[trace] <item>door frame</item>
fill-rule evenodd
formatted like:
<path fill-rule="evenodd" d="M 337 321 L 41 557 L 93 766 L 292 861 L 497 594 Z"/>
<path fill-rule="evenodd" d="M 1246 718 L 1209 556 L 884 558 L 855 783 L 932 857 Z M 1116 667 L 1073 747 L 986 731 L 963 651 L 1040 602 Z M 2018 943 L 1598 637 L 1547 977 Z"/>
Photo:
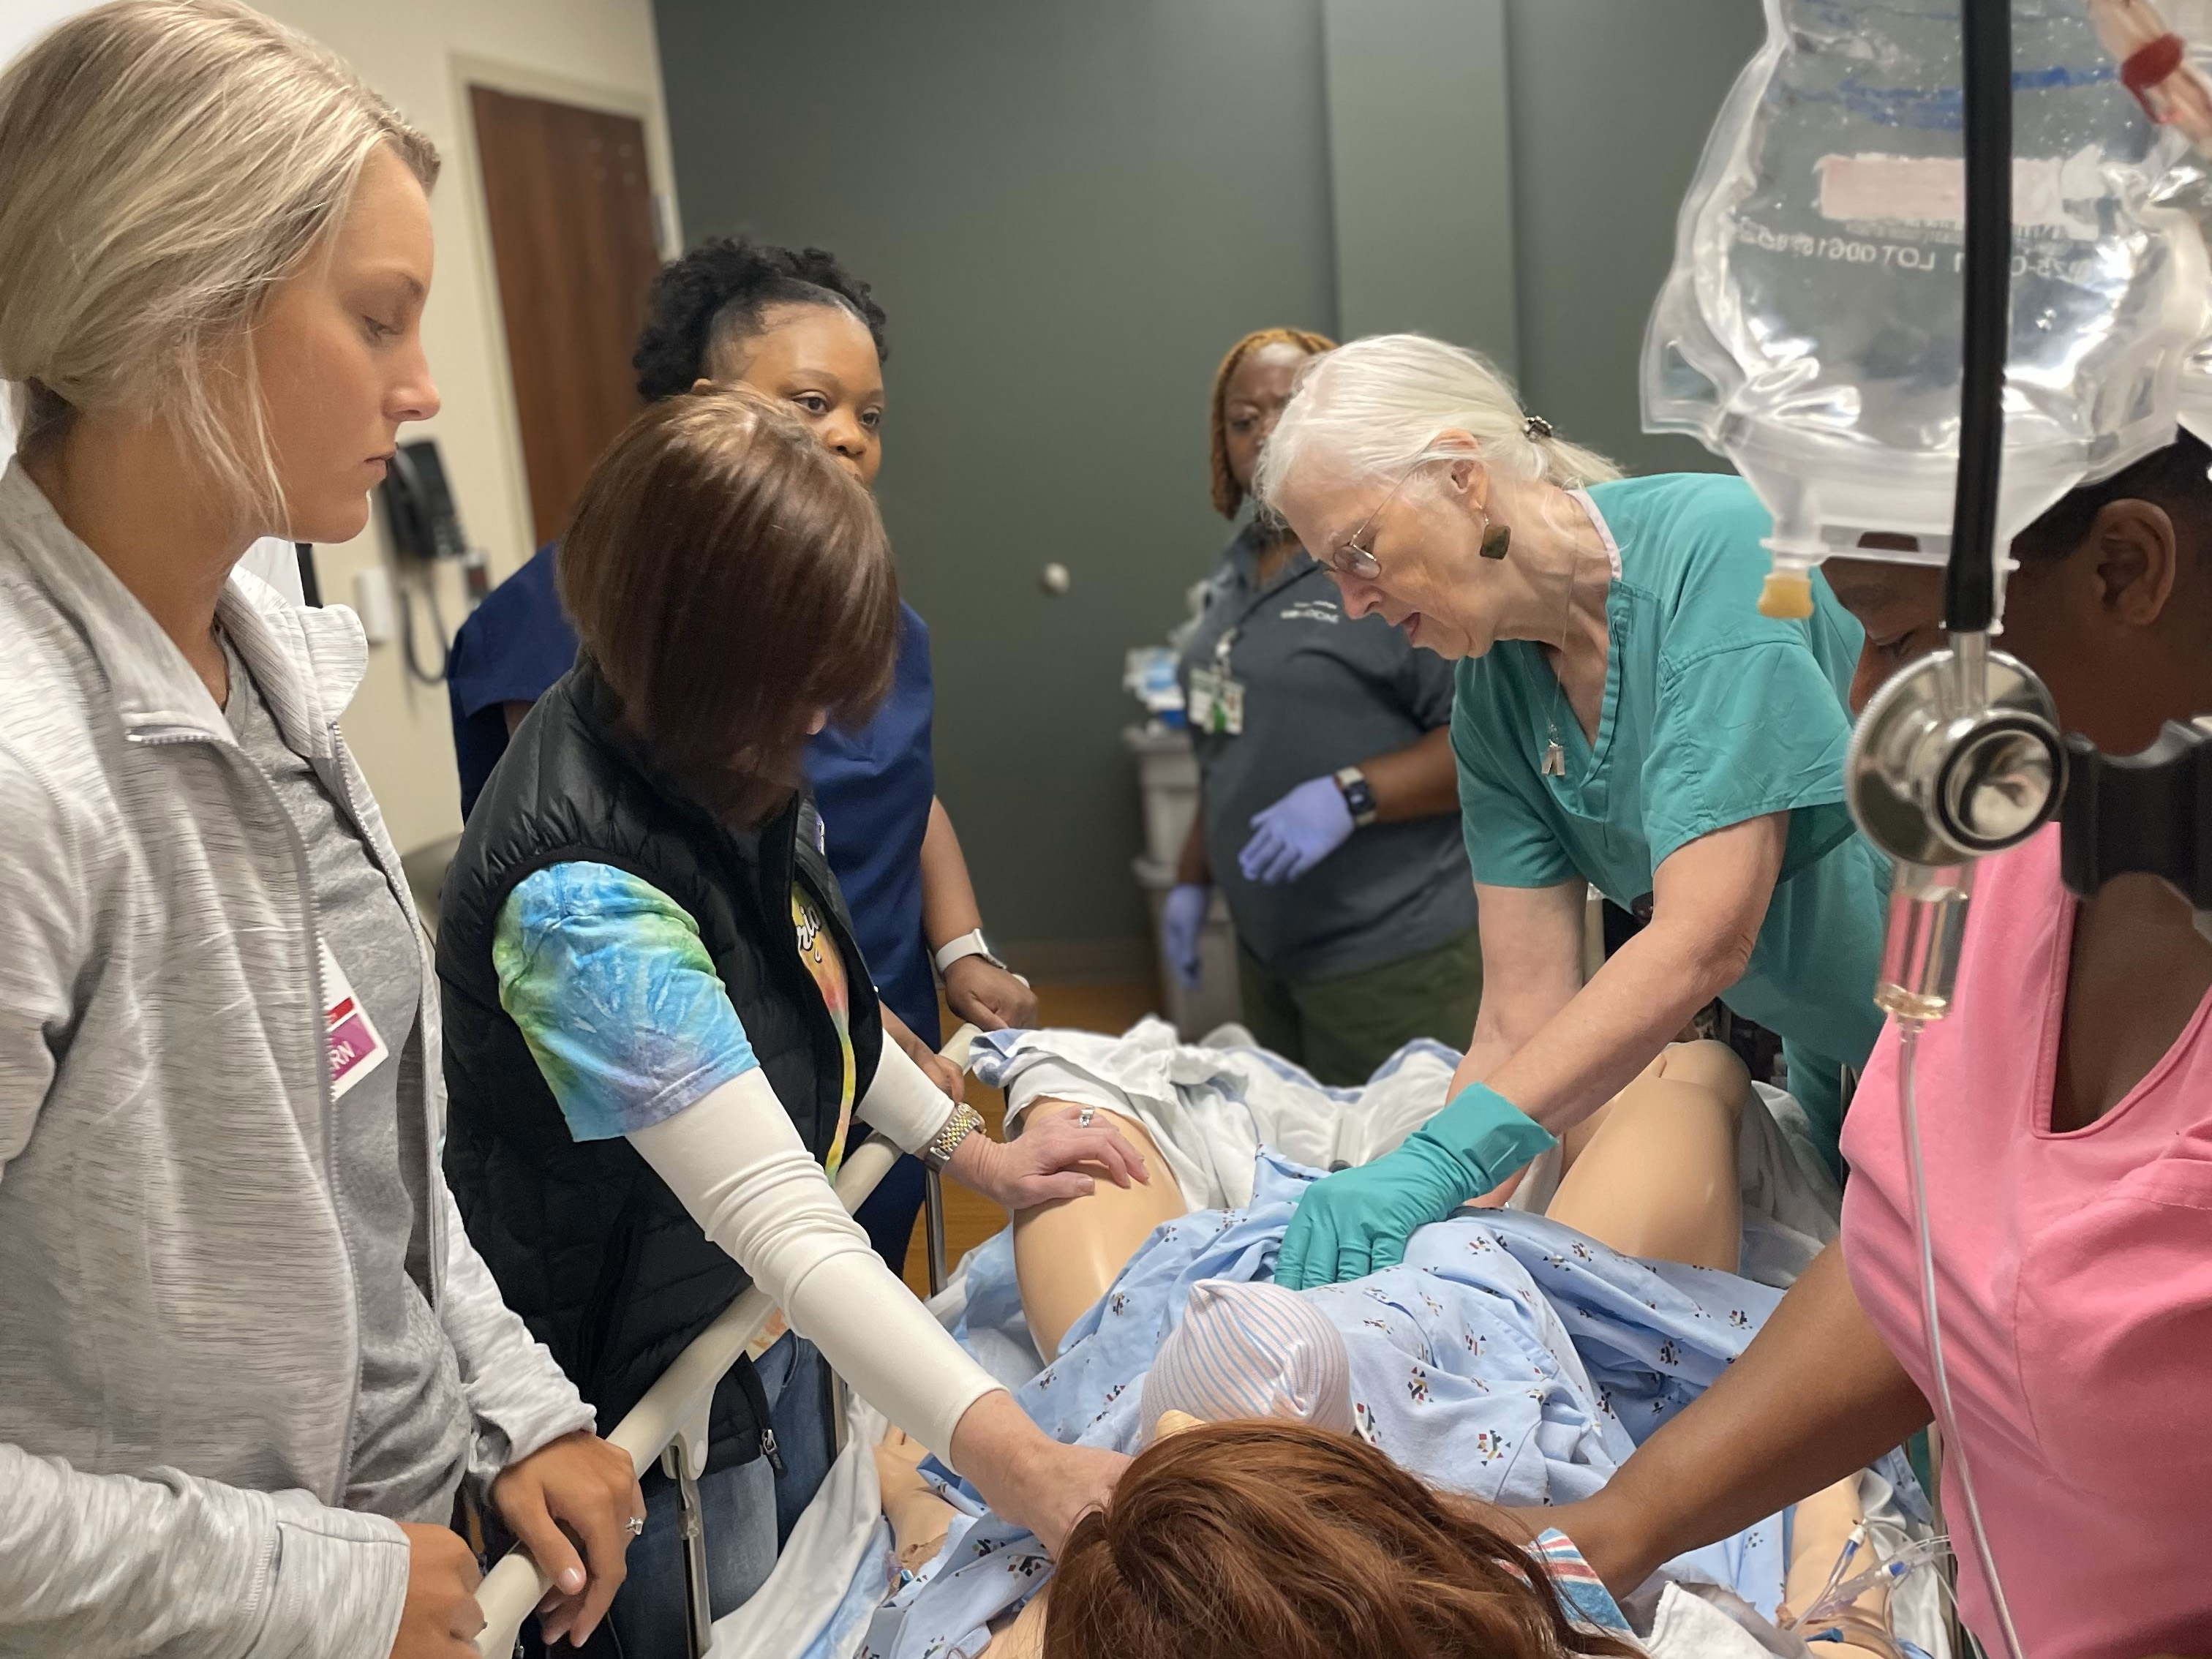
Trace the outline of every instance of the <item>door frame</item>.
<path fill-rule="evenodd" d="M 645 132 L 648 183 L 655 204 L 656 238 L 663 264 L 682 252 L 682 222 L 665 109 L 660 97 L 562 76 L 515 64 L 456 52 L 449 54 L 448 72 L 455 117 L 451 166 L 466 175 L 464 191 L 470 230 L 485 276 L 478 293 L 479 330 L 496 385 L 505 392 L 497 422 L 507 459 L 514 521 L 528 532 L 533 518 L 489 207 L 475 128 L 471 85 L 639 119 Z M 512 570 L 494 568 L 494 580 L 503 580 Z M 526 547 L 520 559 L 526 561 L 537 550 Z"/>

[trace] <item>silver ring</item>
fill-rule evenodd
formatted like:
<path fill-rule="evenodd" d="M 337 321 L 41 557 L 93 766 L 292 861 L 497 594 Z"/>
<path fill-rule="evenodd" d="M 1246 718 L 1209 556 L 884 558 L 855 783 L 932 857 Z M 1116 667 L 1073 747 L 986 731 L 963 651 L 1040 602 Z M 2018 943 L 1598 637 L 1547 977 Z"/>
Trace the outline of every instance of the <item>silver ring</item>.
<path fill-rule="evenodd" d="M 647 1526 L 646 1517 L 638 1516 L 633 1516 L 626 1520 L 624 1524 L 627 1534 L 633 1538 L 641 1537 Z"/>
<path fill-rule="evenodd" d="M 1080 1108 L 1077 1121 L 1079 1128 L 1086 1128 L 1090 1127 L 1098 1110 L 1095 1106 L 1086 1106 Z"/>

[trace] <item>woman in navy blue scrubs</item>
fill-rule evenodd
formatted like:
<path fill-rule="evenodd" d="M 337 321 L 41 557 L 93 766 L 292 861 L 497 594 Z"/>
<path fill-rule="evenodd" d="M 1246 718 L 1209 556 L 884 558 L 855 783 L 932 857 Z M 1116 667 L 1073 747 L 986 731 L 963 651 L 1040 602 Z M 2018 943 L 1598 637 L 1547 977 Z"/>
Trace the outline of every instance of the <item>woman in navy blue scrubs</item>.
<path fill-rule="evenodd" d="M 950 817 L 935 795 L 931 742 L 933 697 L 927 624 L 903 603 L 894 688 L 875 717 L 859 731 L 825 730 L 809 743 L 805 765 L 828 836 L 827 854 L 854 916 L 857 936 L 886 1011 L 885 1029 L 953 1093 L 959 1079 L 933 1052 L 941 1037 L 933 960 L 954 1015 L 987 1030 L 1035 1024 L 1036 998 L 986 947 L 973 888 Z M 799 408 L 824 444 L 866 483 L 880 466 L 884 312 L 830 253 L 714 239 L 661 271 L 634 363 L 646 398 L 666 398 L 703 380 L 745 383 Z M 458 632 L 448 679 L 465 817 L 528 708 L 573 663 L 578 644 L 556 597 L 551 544 L 495 590 Z M 908 1158 L 881 1183 L 858 1217 L 894 1272 L 902 1267 L 923 1188 L 921 1164 Z"/>

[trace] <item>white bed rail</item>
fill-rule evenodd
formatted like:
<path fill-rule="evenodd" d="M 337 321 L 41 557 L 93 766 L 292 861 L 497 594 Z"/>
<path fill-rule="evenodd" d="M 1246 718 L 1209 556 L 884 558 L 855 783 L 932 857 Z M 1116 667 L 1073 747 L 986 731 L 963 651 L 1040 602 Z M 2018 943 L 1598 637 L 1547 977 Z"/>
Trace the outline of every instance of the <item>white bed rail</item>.
<path fill-rule="evenodd" d="M 713 1391 L 776 1310 L 765 1291 L 749 1286 L 673 1361 L 606 1438 L 630 1456 L 640 1478 L 673 1449 L 678 1466 L 672 1472 L 687 1489 L 702 1470 L 706 1450 L 706 1418 Z M 483 1659 L 510 1659 L 522 1625 L 552 1585 L 519 1546 L 494 1565 L 479 1587 L 477 1601 L 487 1622 L 473 1644 Z M 848 1212 L 856 1210 L 902 1155 L 896 1146 L 877 1134 L 844 1158 L 836 1184 L 836 1196 Z M 943 1048 L 943 1054 L 963 1069 L 976 1027 L 963 1024 Z M 693 1582 L 695 1627 L 703 1613 L 704 1586 Z M 686 1516 L 687 1542 L 696 1541 L 694 1516 Z M 933 1218 L 934 1236 L 941 1238 L 941 1215 Z M 939 1196 L 933 1182 L 929 1195 L 933 1207 Z"/>

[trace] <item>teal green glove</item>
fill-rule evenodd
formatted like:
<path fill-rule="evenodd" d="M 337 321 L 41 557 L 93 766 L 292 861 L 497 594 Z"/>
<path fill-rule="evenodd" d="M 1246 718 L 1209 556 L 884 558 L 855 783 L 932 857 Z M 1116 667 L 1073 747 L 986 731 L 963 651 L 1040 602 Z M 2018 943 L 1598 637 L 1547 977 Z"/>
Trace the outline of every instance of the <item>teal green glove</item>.
<path fill-rule="evenodd" d="M 1310 1187 L 1290 1222 L 1279 1252 L 1274 1280 L 1293 1291 L 1352 1279 L 1401 1262 L 1411 1233 L 1497 1187 L 1503 1180 L 1556 1143 L 1556 1138 L 1493 1090 L 1478 1082 L 1466 1087 L 1440 1112 L 1392 1152 L 1370 1164 L 1330 1175 Z"/>

